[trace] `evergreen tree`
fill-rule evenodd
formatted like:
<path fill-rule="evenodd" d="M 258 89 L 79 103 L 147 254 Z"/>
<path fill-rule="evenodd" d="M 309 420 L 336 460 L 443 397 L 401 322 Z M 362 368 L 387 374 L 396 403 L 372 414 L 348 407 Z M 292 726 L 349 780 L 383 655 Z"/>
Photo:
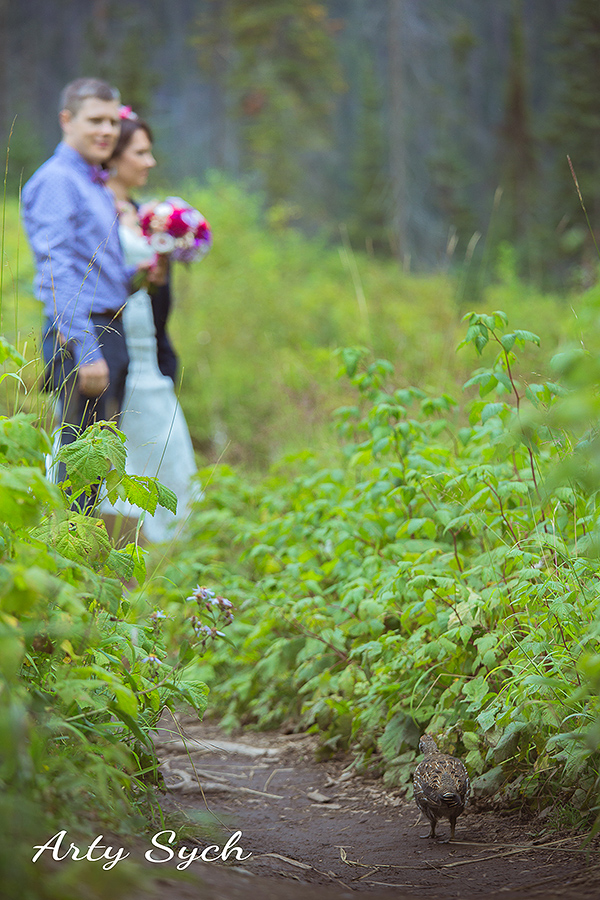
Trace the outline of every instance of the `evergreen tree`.
<path fill-rule="evenodd" d="M 498 204 L 497 221 L 492 224 L 491 239 L 494 245 L 506 240 L 515 246 L 517 253 L 516 259 L 523 274 L 534 279 L 538 277 L 538 235 L 536 227 L 537 201 L 536 194 L 537 164 L 536 146 L 532 128 L 528 84 L 527 52 L 525 42 L 522 0 L 512 0 L 511 10 L 510 51 L 503 120 L 500 131 L 499 171 L 502 194 Z"/>
<path fill-rule="evenodd" d="M 512 0 L 510 57 L 506 91 L 506 99 L 501 134 L 500 164 L 501 174 L 501 186 L 504 193 L 503 202 L 506 212 L 506 237 L 514 241 L 525 241 L 529 235 L 533 193 L 533 181 L 536 167 L 534 143 L 530 120 L 530 110 L 527 86 L 526 57 L 521 0 Z"/>
<path fill-rule="evenodd" d="M 361 85 L 361 103 L 358 118 L 350 188 L 351 207 L 348 219 L 348 231 L 353 244 L 361 249 L 390 251 L 391 185 L 390 181 L 386 134 L 383 117 L 384 112 L 381 86 L 378 82 L 371 55 L 363 57 Z"/>
<path fill-rule="evenodd" d="M 152 103 L 151 96 L 160 80 L 157 73 L 152 67 L 152 52 L 157 44 L 157 35 L 149 26 L 143 10 L 119 0 L 96 0 L 91 9 L 86 31 L 82 63 L 83 71 L 87 74 L 103 78 L 119 88 L 124 103 L 131 106 L 139 115 L 150 116 Z"/>
<path fill-rule="evenodd" d="M 585 220 L 568 164 L 567 154 L 571 159 L 592 226 L 600 229 L 600 87 L 598 81 L 600 70 L 600 3 L 596 0 L 573 0 L 563 20 L 557 39 L 559 50 L 557 58 L 558 73 L 562 86 L 554 117 L 553 141 L 557 149 L 558 165 L 555 218 L 554 226 L 567 236 L 570 226 L 575 225 L 579 234 L 585 236 Z M 577 241 L 573 241 L 573 249 L 577 248 Z M 568 240 L 562 245 L 566 248 Z"/>
<path fill-rule="evenodd" d="M 261 173 L 263 187 L 270 201 L 292 197 L 299 178 L 301 154 L 320 149 L 327 135 L 334 97 L 343 87 L 325 5 L 307 0 L 255 0 L 251 5 L 245 0 L 208 0 L 207 12 L 199 18 L 197 42 L 202 66 L 214 76 L 219 75 L 223 82 L 220 88 L 234 96 L 242 137 L 247 169 Z M 222 65 L 225 53 L 226 65 Z"/>

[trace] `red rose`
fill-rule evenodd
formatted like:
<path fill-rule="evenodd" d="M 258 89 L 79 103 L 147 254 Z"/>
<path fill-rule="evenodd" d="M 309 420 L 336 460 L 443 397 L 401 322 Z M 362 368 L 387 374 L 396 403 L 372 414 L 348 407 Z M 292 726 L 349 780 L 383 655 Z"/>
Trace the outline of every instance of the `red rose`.
<path fill-rule="evenodd" d="M 169 217 L 167 229 L 169 233 L 175 238 L 181 238 L 189 232 L 189 227 L 183 217 L 184 209 L 175 208 Z"/>
<path fill-rule="evenodd" d="M 152 232 L 151 224 L 154 216 L 153 210 L 149 210 L 140 217 L 140 225 L 145 236 L 149 236 Z"/>
<path fill-rule="evenodd" d="M 195 229 L 194 235 L 197 240 L 206 241 L 210 240 L 210 229 L 207 222 L 204 218 Z"/>

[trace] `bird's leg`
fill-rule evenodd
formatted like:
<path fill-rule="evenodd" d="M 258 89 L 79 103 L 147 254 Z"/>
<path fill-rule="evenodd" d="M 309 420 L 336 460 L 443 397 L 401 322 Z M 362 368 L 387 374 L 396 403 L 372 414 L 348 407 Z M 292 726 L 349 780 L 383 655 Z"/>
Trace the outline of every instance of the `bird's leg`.
<path fill-rule="evenodd" d="M 456 821 L 456 817 L 452 817 L 450 820 L 450 824 L 451 830 L 450 837 L 444 840 L 438 842 L 440 843 L 448 843 L 453 841 L 454 837 Z"/>
<path fill-rule="evenodd" d="M 431 827 L 430 832 L 426 835 L 420 835 L 419 837 L 423 839 L 428 839 L 435 838 L 436 823 L 437 821 L 435 817 L 427 815 L 431 823 Z"/>

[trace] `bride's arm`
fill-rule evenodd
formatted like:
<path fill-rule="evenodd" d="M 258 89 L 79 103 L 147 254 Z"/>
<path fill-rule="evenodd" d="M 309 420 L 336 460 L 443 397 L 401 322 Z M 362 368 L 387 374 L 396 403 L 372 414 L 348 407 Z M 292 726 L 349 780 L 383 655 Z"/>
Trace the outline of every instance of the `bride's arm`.
<path fill-rule="evenodd" d="M 149 284 L 159 286 L 164 285 L 168 279 L 169 259 L 166 254 L 157 254 L 153 266 L 148 271 L 148 280 Z"/>

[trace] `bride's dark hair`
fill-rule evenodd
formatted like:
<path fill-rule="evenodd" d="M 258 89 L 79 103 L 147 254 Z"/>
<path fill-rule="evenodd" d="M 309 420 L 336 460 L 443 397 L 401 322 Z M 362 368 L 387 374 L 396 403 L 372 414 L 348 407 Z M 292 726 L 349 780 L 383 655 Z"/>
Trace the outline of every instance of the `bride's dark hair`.
<path fill-rule="evenodd" d="M 111 161 L 119 157 L 127 147 L 135 132 L 140 129 L 146 133 L 150 142 L 153 143 L 153 135 L 150 126 L 143 120 L 137 117 L 125 117 L 121 119 L 121 127 L 120 134 L 111 157 Z"/>

